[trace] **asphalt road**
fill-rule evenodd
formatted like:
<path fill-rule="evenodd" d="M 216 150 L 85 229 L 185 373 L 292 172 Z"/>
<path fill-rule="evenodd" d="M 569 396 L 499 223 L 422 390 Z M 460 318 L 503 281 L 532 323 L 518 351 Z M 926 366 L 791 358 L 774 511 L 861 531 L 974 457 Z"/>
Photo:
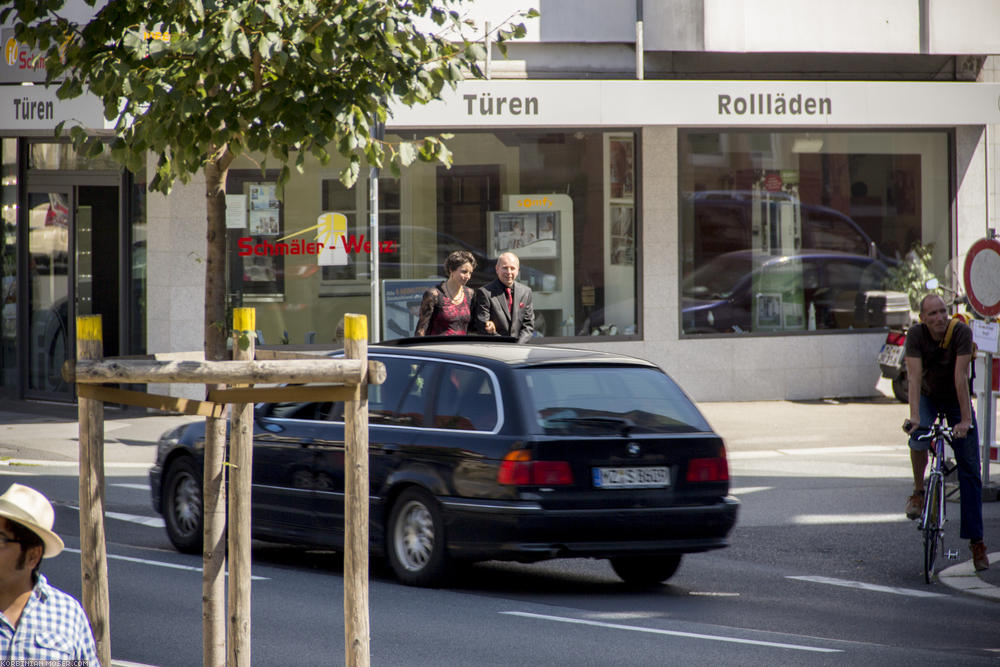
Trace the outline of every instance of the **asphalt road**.
<path fill-rule="evenodd" d="M 908 665 L 995 664 L 1000 652 L 998 603 L 939 583 L 923 584 L 921 537 L 901 512 L 910 485 L 907 452 L 897 432 L 906 408 L 889 400 L 701 405 L 708 419 L 728 441 L 733 491 L 744 503 L 728 549 L 686 557 L 670 584 L 639 592 L 625 587 L 603 561 L 556 561 L 532 565 L 484 563 L 458 573 L 446 588 L 431 590 L 399 586 L 382 565 L 374 565 L 370 591 L 372 665 L 474 665 L 853 664 Z M 149 493 L 140 460 L 152 455 L 152 443 L 135 424 L 112 424 L 109 455 L 119 460 L 106 471 L 112 653 L 117 663 L 189 667 L 201 662 L 200 558 L 174 552 L 149 505 Z M 337 665 L 343 663 L 343 563 L 337 554 L 258 544 L 253 552 L 253 664 Z M 79 596 L 77 485 L 71 448 L 37 433 L 17 444 L 0 429 L 0 445 L 24 454 L 61 454 L 65 462 L 12 465 L 0 474 L 0 487 L 14 481 L 31 484 L 51 496 L 57 505 L 57 528 L 70 550 L 42 566 L 51 582 Z M 986 503 L 987 541 L 1000 546 L 1000 503 Z M 968 560 L 967 548 L 957 536 L 957 506 L 952 506 L 947 545 Z M 1000 564 L 983 577 L 1000 580 Z M 56 421 L 49 426 L 65 430 L 73 425 Z"/>

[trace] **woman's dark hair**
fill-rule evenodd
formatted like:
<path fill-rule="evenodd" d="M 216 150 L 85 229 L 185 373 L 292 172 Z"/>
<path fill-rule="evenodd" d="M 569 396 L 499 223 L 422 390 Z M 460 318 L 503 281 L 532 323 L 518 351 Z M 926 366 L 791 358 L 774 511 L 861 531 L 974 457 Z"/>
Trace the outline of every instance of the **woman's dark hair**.
<path fill-rule="evenodd" d="M 8 519 L 7 524 L 8 529 L 20 546 L 21 552 L 17 565 L 18 569 L 25 566 L 27 553 L 33 547 L 41 547 L 43 556 L 44 556 L 44 544 L 41 538 L 35 533 L 28 528 L 19 523 Z M 32 583 L 37 582 L 38 565 L 31 572 Z"/>
<path fill-rule="evenodd" d="M 471 252 L 463 250 L 458 250 L 449 254 L 445 260 L 443 267 L 446 273 L 446 277 L 450 276 L 452 272 L 456 270 L 468 262 L 474 270 L 477 264 L 475 258 Z"/>

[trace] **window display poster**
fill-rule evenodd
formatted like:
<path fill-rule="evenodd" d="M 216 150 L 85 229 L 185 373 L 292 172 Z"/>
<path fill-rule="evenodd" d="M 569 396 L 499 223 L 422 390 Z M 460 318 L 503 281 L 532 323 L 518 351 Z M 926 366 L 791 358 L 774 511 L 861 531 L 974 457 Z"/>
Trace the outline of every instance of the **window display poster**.
<path fill-rule="evenodd" d="M 504 252 L 510 251 L 515 253 L 521 258 L 555 258 L 559 255 L 558 250 L 560 211 L 546 211 L 542 212 L 490 212 L 492 256 L 498 256 Z"/>
<path fill-rule="evenodd" d="M 272 184 L 251 184 L 250 189 L 250 211 L 249 226 L 251 234 L 257 236 L 277 236 L 280 232 L 279 223 L 280 203 L 276 197 L 276 186 Z"/>
<path fill-rule="evenodd" d="M 276 210 L 280 208 L 280 202 L 276 195 L 276 184 L 272 183 L 256 183 L 249 186 L 250 206 L 251 210 Z"/>
<path fill-rule="evenodd" d="M 226 195 L 226 225 L 227 229 L 245 229 L 247 226 L 247 199 L 245 195 L 241 194 L 235 195 Z"/>
<path fill-rule="evenodd" d="M 278 214 L 277 210 L 272 211 L 250 210 L 250 234 L 257 236 L 277 236 L 279 232 L 278 218 Z"/>
<path fill-rule="evenodd" d="M 612 204 L 610 207 L 611 219 L 610 250 L 610 265 L 633 265 L 635 256 L 634 209 L 631 205 Z"/>
<path fill-rule="evenodd" d="M 276 246 L 282 231 L 281 203 L 277 194 L 277 185 L 273 182 L 251 182 L 244 185 L 248 208 L 247 229 L 253 239 L 252 245 L 261 250 L 246 254 L 242 253 L 242 294 L 246 297 L 255 296 L 259 298 L 270 299 L 283 296 L 285 263 L 283 255 L 271 248 Z"/>
<path fill-rule="evenodd" d="M 804 330 L 807 323 L 805 317 L 803 268 L 801 260 L 797 258 L 787 258 L 786 260 L 766 264 L 753 272 L 753 293 L 757 296 L 754 301 L 754 326 L 757 331 L 776 330 Z"/>
<path fill-rule="evenodd" d="M 413 336 L 419 317 L 419 312 L 424 292 L 442 282 L 445 278 L 439 277 L 435 278 L 410 280 L 406 279 L 388 279 L 382 281 L 382 321 L 383 325 L 382 340 L 389 340 Z"/>
<path fill-rule="evenodd" d="M 633 141 L 631 137 L 620 137 L 609 139 L 610 181 L 610 197 L 614 199 L 629 199 L 634 198 L 634 152 Z"/>

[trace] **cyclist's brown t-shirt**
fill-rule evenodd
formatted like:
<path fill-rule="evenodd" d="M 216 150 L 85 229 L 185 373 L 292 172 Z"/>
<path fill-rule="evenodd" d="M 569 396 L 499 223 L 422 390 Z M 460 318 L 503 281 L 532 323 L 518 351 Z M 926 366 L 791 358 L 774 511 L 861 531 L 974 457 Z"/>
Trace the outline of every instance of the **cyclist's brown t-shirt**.
<path fill-rule="evenodd" d="M 958 406 L 958 398 L 955 386 L 954 375 L 956 359 L 958 355 L 971 355 L 973 351 L 973 339 L 971 329 L 961 322 L 956 322 L 948 348 L 941 347 L 939 341 L 933 340 L 927 327 L 922 322 L 910 328 L 906 336 L 905 357 L 919 357 L 922 362 L 922 384 L 921 393 L 931 398 L 939 406 Z"/>

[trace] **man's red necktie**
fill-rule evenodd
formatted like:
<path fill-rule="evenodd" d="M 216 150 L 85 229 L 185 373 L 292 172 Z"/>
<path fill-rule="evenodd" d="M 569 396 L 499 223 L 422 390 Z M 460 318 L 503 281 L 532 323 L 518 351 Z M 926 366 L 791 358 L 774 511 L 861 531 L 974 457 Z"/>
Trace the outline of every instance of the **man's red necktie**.
<path fill-rule="evenodd" d="M 510 287 L 506 287 L 506 298 L 507 302 L 508 310 L 512 315 L 513 312 L 513 304 L 512 291 Z"/>

